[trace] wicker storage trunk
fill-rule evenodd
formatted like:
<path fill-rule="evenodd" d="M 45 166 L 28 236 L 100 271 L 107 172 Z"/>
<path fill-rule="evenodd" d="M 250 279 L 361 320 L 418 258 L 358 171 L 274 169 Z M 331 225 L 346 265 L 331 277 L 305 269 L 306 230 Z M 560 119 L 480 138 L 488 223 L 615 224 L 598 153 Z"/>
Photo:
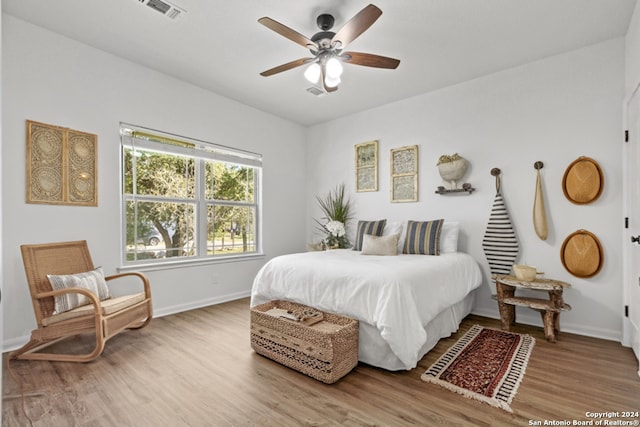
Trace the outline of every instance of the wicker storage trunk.
<path fill-rule="evenodd" d="M 325 383 L 331 384 L 343 377 L 358 364 L 358 340 L 359 328 L 358 321 L 344 316 L 322 312 L 323 320 L 310 326 L 301 322 L 274 316 L 265 312 L 275 308 L 287 310 L 298 316 L 307 311 L 318 311 L 305 305 L 279 300 L 275 300 L 251 308 L 251 345 L 255 352 Z"/>

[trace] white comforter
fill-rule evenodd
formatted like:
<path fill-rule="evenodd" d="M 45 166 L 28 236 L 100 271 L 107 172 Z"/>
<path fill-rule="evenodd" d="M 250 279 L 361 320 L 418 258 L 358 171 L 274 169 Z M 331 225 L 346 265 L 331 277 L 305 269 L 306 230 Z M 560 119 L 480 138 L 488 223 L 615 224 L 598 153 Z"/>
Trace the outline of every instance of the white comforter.
<path fill-rule="evenodd" d="M 476 261 L 466 253 L 450 253 L 437 256 L 413 255 L 383 256 L 367 256 L 358 251 L 347 249 L 284 255 L 271 260 L 263 266 L 254 279 L 251 300 L 251 307 L 271 300 L 282 299 L 297 302 L 327 311 L 343 314 L 375 326 L 398 358 L 408 367 L 417 366 L 419 350 L 427 340 L 424 326 L 444 309 L 461 300 L 482 282 L 481 272 Z"/>

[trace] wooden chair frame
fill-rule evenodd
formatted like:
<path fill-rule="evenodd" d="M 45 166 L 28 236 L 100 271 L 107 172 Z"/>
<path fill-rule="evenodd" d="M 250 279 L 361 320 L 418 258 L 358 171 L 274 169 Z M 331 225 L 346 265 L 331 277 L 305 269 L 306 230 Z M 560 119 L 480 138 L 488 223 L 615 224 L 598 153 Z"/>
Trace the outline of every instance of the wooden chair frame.
<path fill-rule="evenodd" d="M 85 289 L 73 288 L 53 290 L 47 276 L 48 274 L 61 275 L 75 274 L 93 270 L 94 268 L 86 240 L 20 246 L 38 329 L 32 331 L 30 341 L 9 355 L 13 359 L 24 359 L 75 362 L 88 362 L 97 358 L 104 349 L 106 341 L 125 329 L 138 329 L 148 325 L 153 315 L 149 280 L 144 274 L 137 272 L 129 272 L 104 277 L 108 284 L 113 280 L 129 276 L 135 277 L 141 282 L 143 291 L 135 295 L 119 297 L 124 308 L 109 310 L 105 309 L 106 301 L 100 301 L 95 294 Z M 69 337 L 88 333 L 95 334 L 95 348 L 91 352 L 83 354 L 47 353 L 38 351 Z M 56 318 L 65 314 L 54 314 L 55 302 L 54 296 L 66 293 L 78 293 L 87 297 L 93 306 L 92 310 L 83 309 L 81 314 Z"/>

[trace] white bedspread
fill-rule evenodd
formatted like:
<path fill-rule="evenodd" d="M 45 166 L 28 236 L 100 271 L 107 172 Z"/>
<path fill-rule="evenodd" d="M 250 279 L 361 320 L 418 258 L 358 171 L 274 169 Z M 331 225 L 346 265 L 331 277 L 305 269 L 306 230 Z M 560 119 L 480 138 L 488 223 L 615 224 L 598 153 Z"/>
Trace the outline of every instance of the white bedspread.
<path fill-rule="evenodd" d="M 419 350 L 427 339 L 424 326 L 444 309 L 461 300 L 471 291 L 482 284 L 481 272 L 477 263 L 470 255 L 463 253 L 450 253 L 437 256 L 413 255 L 383 256 L 368 256 L 349 249 L 292 254 L 274 258 L 263 266 L 254 279 L 251 300 L 251 307 L 275 299 L 282 299 L 297 302 L 323 310 L 346 315 L 374 326 L 402 363 L 409 368 L 417 366 Z"/>

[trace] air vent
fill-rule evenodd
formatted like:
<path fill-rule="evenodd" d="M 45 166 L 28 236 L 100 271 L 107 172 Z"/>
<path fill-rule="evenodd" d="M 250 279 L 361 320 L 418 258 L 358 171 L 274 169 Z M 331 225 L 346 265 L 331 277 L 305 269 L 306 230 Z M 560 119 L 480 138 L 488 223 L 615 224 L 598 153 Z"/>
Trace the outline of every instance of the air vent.
<path fill-rule="evenodd" d="M 314 86 L 313 86 L 306 89 L 308 92 L 316 96 L 321 96 L 326 95 L 326 92 L 319 88 Z"/>
<path fill-rule="evenodd" d="M 186 12 L 185 10 L 179 7 L 164 0 L 138 0 L 140 2 L 170 18 L 175 19 Z"/>

